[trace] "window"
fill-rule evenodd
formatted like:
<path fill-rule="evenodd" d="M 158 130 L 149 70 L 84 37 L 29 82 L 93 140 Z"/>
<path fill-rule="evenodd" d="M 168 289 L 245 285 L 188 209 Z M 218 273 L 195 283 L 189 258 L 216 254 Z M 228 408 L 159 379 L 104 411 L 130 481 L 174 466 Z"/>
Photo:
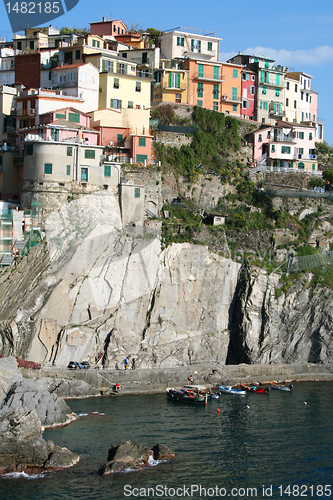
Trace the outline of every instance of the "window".
<path fill-rule="evenodd" d="M 146 160 L 147 163 L 147 157 L 148 159 L 147 155 L 137 154 L 136 158 L 136 162 L 139 163 L 140 163 L 144 164 Z M 139 196 L 134 196 L 137 197 L 141 197 Z M 137 188 L 135 189 L 139 189 L 141 188 Z"/>
<path fill-rule="evenodd" d="M 67 156 L 72 156 L 72 147 L 67 146 Z"/>
<path fill-rule="evenodd" d="M 242 107 L 244 108 L 242 109 L 248 109 L 249 107 L 249 102 L 247 101 L 243 101 Z"/>
<path fill-rule="evenodd" d="M 117 134 L 117 145 L 120 145 L 123 141 L 123 134 Z"/>
<path fill-rule="evenodd" d="M 290 99 L 286 98 L 286 105 L 288 108 L 289 104 L 289 100 Z"/>
<path fill-rule="evenodd" d="M 270 139 L 271 137 L 271 131 L 268 131 L 267 134 L 267 139 Z"/>
<path fill-rule="evenodd" d="M 181 94 L 175 94 L 175 102 L 177 103 L 181 103 L 181 96 L 182 98 Z"/>
<path fill-rule="evenodd" d="M 203 77 L 204 75 L 204 65 L 200 64 L 198 64 L 198 77 Z"/>
<path fill-rule="evenodd" d="M 309 136 L 309 140 L 312 140 L 313 139 L 313 135 L 310 131 Z"/>
<path fill-rule="evenodd" d="M 294 109 L 298 108 L 297 107 L 297 102 L 298 101 L 294 100 Z"/>
<path fill-rule="evenodd" d="M 50 163 L 45 163 L 44 166 L 44 174 L 52 174 L 52 164 Z"/>
<path fill-rule="evenodd" d="M 276 76 L 276 85 L 280 86 L 280 76 L 278 73 Z"/>
<path fill-rule="evenodd" d="M 169 88 L 180 88 L 180 73 L 169 73 Z"/>
<path fill-rule="evenodd" d="M 85 149 L 85 158 L 88 159 L 95 159 L 95 150 Z"/>
<path fill-rule="evenodd" d="M 275 146 L 273 143 L 272 148 L 271 150 L 273 154 L 275 151 Z"/>
<path fill-rule="evenodd" d="M 80 114 L 78 113 L 69 112 L 68 115 L 68 121 L 74 123 L 79 123 L 80 121 Z"/>
<path fill-rule="evenodd" d="M 203 106 L 203 101 L 201 100 L 197 100 L 197 105 L 201 107 Z"/>
<path fill-rule="evenodd" d="M 201 42 L 200 40 L 196 40 L 192 39 L 191 42 L 191 50 L 192 52 L 196 52 L 200 53 L 201 51 Z"/>
<path fill-rule="evenodd" d="M 75 59 L 77 60 L 81 58 L 81 54 L 80 50 L 76 50 L 75 53 Z"/>
<path fill-rule="evenodd" d="M 269 61 L 265 61 L 265 68 L 269 68 Z"/>
<path fill-rule="evenodd" d="M 304 93 L 305 92 L 301 91 L 301 100 L 303 100 Z"/>
<path fill-rule="evenodd" d="M 263 87 L 262 90 L 262 94 L 267 94 L 267 90 L 266 87 Z"/>
<path fill-rule="evenodd" d="M 289 146 L 282 146 L 281 151 L 282 153 L 286 154 L 290 154 L 291 151 L 291 147 Z"/>
<path fill-rule="evenodd" d="M 233 78 L 238 78 L 238 70 L 237 69 L 233 69 Z"/>
<path fill-rule="evenodd" d="M 140 198 L 140 188 L 136 187 L 135 190 L 135 198 Z"/>
<path fill-rule="evenodd" d="M 116 99 L 112 99 L 114 98 L 110 99 L 110 107 L 114 109 L 122 109 L 122 100 Z"/>
<path fill-rule="evenodd" d="M 184 37 L 177 37 L 177 46 L 185 47 L 184 46 Z"/>
<path fill-rule="evenodd" d="M 127 74 L 127 64 L 117 62 L 116 71 L 117 73 L 122 74 Z"/>
<path fill-rule="evenodd" d="M 279 98 L 280 94 L 280 90 L 277 89 L 276 92 L 276 96 L 278 96 Z"/>
<path fill-rule="evenodd" d="M 22 43 L 23 42 L 19 41 L 17 43 L 17 50 L 22 50 Z"/>
<path fill-rule="evenodd" d="M 72 166 L 68 165 L 66 167 L 66 175 L 69 176 L 70 174 L 71 167 Z"/>
<path fill-rule="evenodd" d="M 32 156 L 33 154 L 33 144 L 27 144 L 26 149 L 26 156 Z"/>
<path fill-rule="evenodd" d="M 103 60 L 102 63 L 102 72 L 113 72 L 113 62 L 108 60 Z"/>
<path fill-rule="evenodd" d="M 310 101 L 309 100 L 309 94 L 306 94 L 306 102 Z"/>
<path fill-rule="evenodd" d="M 128 101 L 128 106 L 126 106 L 130 109 L 133 109 L 134 105 L 133 101 Z"/>
<path fill-rule="evenodd" d="M 141 82 L 136 82 L 135 85 L 135 91 L 137 92 L 141 92 Z"/>
<path fill-rule="evenodd" d="M 4 165 L 3 164 L 3 157 L 1 154 L 0 159 L 0 166 Z"/>
<path fill-rule="evenodd" d="M 236 87 L 232 87 L 232 99 L 233 101 L 237 100 L 237 89 Z"/>
<path fill-rule="evenodd" d="M 203 97 L 203 83 L 198 82 L 200 83 L 198 83 L 197 93 L 197 97 Z"/>
<path fill-rule="evenodd" d="M 34 50 L 34 41 L 30 41 L 29 44 L 30 49 L 33 50 Z"/>
<path fill-rule="evenodd" d="M 237 104 L 233 104 L 232 106 L 232 110 L 233 112 L 237 112 Z"/>
<path fill-rule="evenodd" d="M 219 97 L 219 86 L 218 84 L 214 84 L 213 91 L 213 99 L 218 99 Z"/>
<path fill-rule="evenodd" d="M 213 42 L 208 42 L 208 51 L 212 51 L 213 50 L 212 43 Z"/>
<path fill-rule="evenodd" d="M 147 52 L 143 52 L 142 55 L 142 64 L 146 64 L 148 61 L 148 54 Z"/>
<path fill-rule="evenodd" d="M 295 85 L 295 92 L 299 91 L 298 90 L 298 87 L 296 83 Z"/>
<path fill-rule="evenodd" d="M 104 165 L 104 177 L 111 177 L 111 165 Z"/>
<path fill-rule="evenodd" d="M 312 96 L 310 95 L 309 100 L 310 104 L 312 101 Z"/>
<path fill-rule="evenodd" d="M 219 79 L 219 66 L 214 66 L 214 73 L 213 75 L 214 79 Z"/>
<path fill-rule="evenodd" d="M 145 147 L 146 145 L 146 138 L 139 137 L 139 147 Z"/>
<path fill-rule="evenodd" d="M 254 95 L 255 91 L 255 87 L 254 86 L 250 86 L 249 89 L 249 93 L 252 95 Z"/>
<path fill-rule="evenodd" d="M 262 134 L 259 134 L 258 137 L 258 142 L 262 142 Z"/>
<path fill-rule="evenodd" d="M 122 57 L 125 58 L 127 58 L 127 53 L 122 53 Z"/>
<path fill-rule="evenodd" d="M 88 180 L 88 169 L 86 168 L 81 168 L 81 181 L 83 182 L 87 182 Z"/>
<path fill-rule="evenodd" d="M 290 88 L 290 82 L 288 81 L 287 80 L 286 85 L 287 90 L 291 89 Z"/>
<path fill-rule="evenodd" d="M 218 110 L 218 102 L 213 101 L 213 110 L 219 111 Z"/>
<path fill-rule="evenodd" d="M 120 85 L 119 80 L 119 78 L 114 78 L 113 87 L 114 88 L 119 89 Z"/>

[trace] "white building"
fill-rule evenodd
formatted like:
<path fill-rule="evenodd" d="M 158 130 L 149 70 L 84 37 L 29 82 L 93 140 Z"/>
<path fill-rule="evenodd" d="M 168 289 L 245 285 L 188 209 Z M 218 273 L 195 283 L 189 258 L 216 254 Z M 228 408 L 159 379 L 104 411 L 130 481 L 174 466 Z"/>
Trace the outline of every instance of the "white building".
<path fill-rule="evenodd" d="M 177 59 L 190 58 L 201 59 L 209 61 L 218 61 L 219 55 L 219 41 L 223 39 L 215 37 L 215 33 L 181 27 L 166 32 L 158 38 L 158 42 L 157 43 L 161 50 L 161 58 L 166 59 Z"/>

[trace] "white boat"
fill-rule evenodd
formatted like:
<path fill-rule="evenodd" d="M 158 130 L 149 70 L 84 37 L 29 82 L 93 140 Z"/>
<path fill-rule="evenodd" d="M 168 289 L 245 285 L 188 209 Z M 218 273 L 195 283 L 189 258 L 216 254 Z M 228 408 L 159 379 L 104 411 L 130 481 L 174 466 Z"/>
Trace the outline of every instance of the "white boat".
<path fill-rule="evenodd" d="M 239 395 L 246 395 L 248 391 L 244 390 L 236 389 L 230 386 L 219 386 L 220 393 L 225 393 Z"/>

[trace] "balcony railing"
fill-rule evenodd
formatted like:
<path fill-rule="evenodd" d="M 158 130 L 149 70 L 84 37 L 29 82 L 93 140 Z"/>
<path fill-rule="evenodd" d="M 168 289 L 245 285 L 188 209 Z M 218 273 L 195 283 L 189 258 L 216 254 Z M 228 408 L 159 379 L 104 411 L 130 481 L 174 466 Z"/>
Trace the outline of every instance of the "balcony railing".
<path fill-rule="evenodd" d="M 240 103 L 242 102 L 242 96 L 238 95 L 230 94 L 223 94 L 221 97 L 221 101 L 222 101 L 237 103 L 235 102 Z"/>
<path fill-rule="evenodd" d="M 281 103 L 276 103 L 276 105 L 274 108 L 274 103 L 270 103 L 269 106 L 269 114 L 275 116 L 285 116 L 285 110 L 284 110 L 281 108 L 279 108 L 279 104 L 281 107 Z"/>
<path fill-rule="evenodd" d="M 171 88 L 169 85 L 165 84 L 163 84 L 162 87 L 163 90 L 169 90 L 176 91 L 174 90 L 179 91 L 185 91 L 186 89 L 186 87 L 184 85 L 180 87 L 175 86 L 171 86 Z"/>
<path fill-rule="evenodd" d="M 317 158 L 318 157 L 314 154 L 310 154 L 296 153 L 294 155 L 294 159 L 297 160 L 316 160 Z"/>
<path fill-rule="evenodd" d="M 35 116 L 36 114 L 36 109 L 34 108 L 25 108 L 21 109 L 17 109 L 16 111 L 17 116 Z"/>
<path fill-rule="evenodd" d="M 296 139 L 295 138 L 288 135 L 282 134 L 277 135 L 279 136 L 273 137 L 271 138 L 270 142 L 283 142 L 292 143 L 296 143 Z"/>
<path fill-rule="evenodd" d="M 261 85 L 270 86 L 281 88 L 285 87 L 284 86 L 284 82 L 277 83 L 275 80 L 271 79 L 264 79 L 259 81 Z"/>
<path fill-rule="evenodd" d="M 217 75 L 213 73 L 208 73 L 204 72 L 204 74 L 198 72 L 194 74 L 194 79 L 201 80 L 211 81 L 218 82 L 223 82 L 225 77 L 225 75 Z"/>

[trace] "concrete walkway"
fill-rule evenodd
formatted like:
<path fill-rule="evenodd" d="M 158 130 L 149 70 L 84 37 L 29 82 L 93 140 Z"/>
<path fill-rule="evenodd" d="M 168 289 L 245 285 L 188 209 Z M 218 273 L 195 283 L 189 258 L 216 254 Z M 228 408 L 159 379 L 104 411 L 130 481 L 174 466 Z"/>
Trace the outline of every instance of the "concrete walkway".
<path fill-rule="evenodd" d="M 28 370 L 22 369 L 22 375 L 28 378 L 35 378 L 46 377 L 82 380 L 99 389 L 102 394 L 110 394 L 114 384 L 119 383 L 121 387 L 120 394 L 142 394 L 163 392 L 168 387 L 180 387 L 188 382 L 188 377 L 192 375 L 196 383 L 204 385 L 215 386 L 220 384 L 235 385 L 241 382 L 250 383 L 257 383 L 301 381 L 333 381 L 333 364 L 313 364 L 309 364 L 257 365 L 195 365 L 188 367 L 162 369 L 110 370 L 89 368 L 91 369 L 63 370 L 55 368 L 44 368 L 40 370 Z"/>

